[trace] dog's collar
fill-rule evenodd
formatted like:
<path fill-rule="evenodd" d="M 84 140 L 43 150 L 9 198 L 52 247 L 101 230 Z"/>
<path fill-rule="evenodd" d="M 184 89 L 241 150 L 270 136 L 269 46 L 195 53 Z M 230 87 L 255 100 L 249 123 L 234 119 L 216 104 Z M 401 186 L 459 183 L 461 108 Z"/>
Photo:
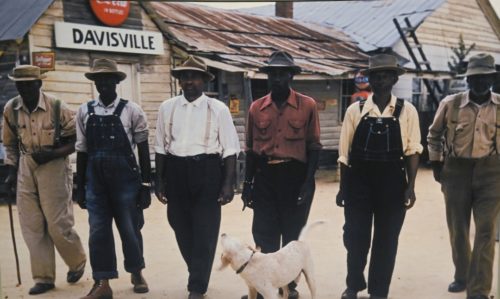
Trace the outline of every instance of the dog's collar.
<path fill-rule="evenodd" d="M 236 274 L 239 274 L 243 272 L 246 267 L 249 263 L 253 256 L 253 255 L 257 252 L 252 250 L 252 253 L 250 257 L 241 267 L 237 269 Z"/>

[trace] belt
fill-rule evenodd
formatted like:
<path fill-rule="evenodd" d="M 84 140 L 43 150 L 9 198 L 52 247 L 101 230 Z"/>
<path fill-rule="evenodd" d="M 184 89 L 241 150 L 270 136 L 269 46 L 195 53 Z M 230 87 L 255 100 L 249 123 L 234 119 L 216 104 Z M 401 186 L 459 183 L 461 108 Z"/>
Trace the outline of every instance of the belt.
<path fill-rule="evenodd" d="M 289 158 L 285 158 L 271 157 L 265 156 L 264 159 L 264 161 L 268 164 L 272 165 L 284 163 L 292 161 L 294 159 Z"/>
<path fill-rule="evenodd" d="M 167 157 L 180 160 L 191 161 L 201 161 L 211 159 L 215 159 L 215 158 L 219 159 L 221 155 L 217 154 L 202 154 L 191 156 L 177 156 L 169 154 L 168 153 Z"/>

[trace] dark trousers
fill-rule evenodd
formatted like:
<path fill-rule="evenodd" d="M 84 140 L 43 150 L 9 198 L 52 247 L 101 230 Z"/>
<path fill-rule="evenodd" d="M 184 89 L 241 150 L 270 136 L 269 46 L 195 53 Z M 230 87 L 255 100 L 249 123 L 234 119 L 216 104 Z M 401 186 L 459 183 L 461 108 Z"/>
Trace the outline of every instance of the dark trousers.
<path fill-rule="evenodd" d="M 447 221 L 449 229 L 453 260 L 455 267 L 455 280 L 467 281 L 467 292 L 469 296 L 481 295 L 488 296 L 492 286 L 494 253 L 495 249 L 495 231 L 496 219 L 500 210 L 500 155 L 496 155 L 478 159 L 446 158 L 441 177 L 442 190 L 445 196 Z M 473 217 L 476 231 L 472 251 L 469 237 L 471 217 Z"/>
<path fill-rule="evenodd" d="M 115 247 L 112 226 L 114 220 L 121 238 L 124 257 L 124 267 L 127 272 L 137 272 L 145 267 L 143 255 L 143 243 L 142 236 L 140 231 L 144 224 L 143 210 L 137 207 L 137 202 L 140 186 L 140 177 L 136 166 L 131 163 L 127 156 L 110 153 L 104 153 L 95 155 L 89 155 L 87 170 L 87 184 L 86 195 L 90 229 L 89 244 L 90 259 L 94 280 L 118 278 L 116 260 Z"/>
<path fill-rule="evenodd" d="M 221 216 L 221 208 L 218 199 L 222 182 L 222 170 L 219 156 L 200 159 L 182 158 L 169 155 L 167 160 L 166 191 L 166 196 L 168 200 L 167 211 L 168 220 L 175 234 L 180 251 L 187 265 L 189 273 L 188 291 L 204 294 L 207 290 L 214 258 L 219 232 Z"/>
<path fill-rule="evenodd" d="M 367 287 L 364 276 L 364 272 L 370 247 L 372 245 L 368 277 L 368 292 L 372 295 L 387 297 L 397 254 L 398 240 L 405 216 L 406 210 L 404 206 L 404 192 L 406 185 L 405 171 L 400 164 L 391 162 L 375 163 L 364 162 L 349 168 L 344 176 L 346 189 L 346 199 L 344 211 L 345 218 L 344 233 L 344 244 L 347 250 L 347 287 L 355 291 L 361 291 Z M 374 233 L 372 238 L 372 227 Z"/>
<path fill-rule="evenodd" d="M 293 160 L 292 161 L 271 165 L 264 162 L 260 163 L 254 178 L 254 183 L 252 195 L 254 202 L 254 212 L 252 228 L 253 237 L 257 246 L 260 247 L 263 253 L 269 253 L 277 251 L 291 241 L 297 240 L 303 226 L 306 224 L 311 204 L 311 202 L 305 203 L 299 206 L 296 204 L 300 189 L 305 180 L 306 172 L 306 164 Z"/>

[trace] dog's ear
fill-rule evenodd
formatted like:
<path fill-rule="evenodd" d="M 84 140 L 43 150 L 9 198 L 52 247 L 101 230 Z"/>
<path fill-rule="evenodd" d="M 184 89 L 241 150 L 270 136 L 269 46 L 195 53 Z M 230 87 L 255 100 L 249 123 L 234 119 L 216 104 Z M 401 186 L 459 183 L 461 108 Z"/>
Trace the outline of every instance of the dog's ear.
<path fill-rule="evenodd" d="M 218 271 L 220 271 L 224 269 L 229 265 L 230 265 L 231 261 L 230 258 L 223 253 L 221 256 L 221 264 L 218 268 Z"/>

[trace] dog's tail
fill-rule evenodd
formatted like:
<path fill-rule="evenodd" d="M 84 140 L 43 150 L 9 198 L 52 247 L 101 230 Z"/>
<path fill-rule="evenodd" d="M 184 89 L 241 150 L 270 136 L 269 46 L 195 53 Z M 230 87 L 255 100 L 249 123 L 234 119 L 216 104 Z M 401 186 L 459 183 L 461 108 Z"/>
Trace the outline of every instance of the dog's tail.
<path fill-rule="evenodd" d="M 304 241 L 304 240 L 310 229 L 311 229 L 319 225 L 326 223 L 327 222 L 323 220 L 319 220 L 312 223 L 308 224 L 307 224 L 303 227 L 300 233 L 298 240 L 300 241 Z"/>

